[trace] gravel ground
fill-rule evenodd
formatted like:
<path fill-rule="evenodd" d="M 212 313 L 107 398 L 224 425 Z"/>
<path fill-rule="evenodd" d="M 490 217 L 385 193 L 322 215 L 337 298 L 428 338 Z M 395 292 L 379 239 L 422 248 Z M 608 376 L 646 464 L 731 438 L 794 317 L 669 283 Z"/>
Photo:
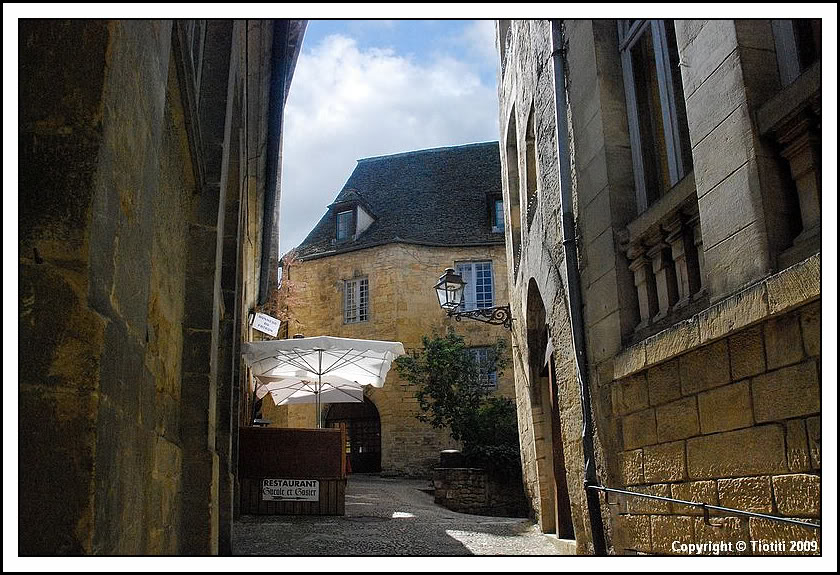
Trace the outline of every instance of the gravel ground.
<path fill-rule="evenodd" d="M 556 546 L 527 519 L 479 516 L 453 512 L 435 504 L 432 495 L 420 490 L 429 488 L 429 482 L 364 475 L 352 475 L 348 481 L 346 499 L 346 515 L 342 517 L 300 516 L 244 516 L 233 526 L 233 555 L 324 556 L 384 556 L 527 555 L 535 556 L 560 554 Z"/>

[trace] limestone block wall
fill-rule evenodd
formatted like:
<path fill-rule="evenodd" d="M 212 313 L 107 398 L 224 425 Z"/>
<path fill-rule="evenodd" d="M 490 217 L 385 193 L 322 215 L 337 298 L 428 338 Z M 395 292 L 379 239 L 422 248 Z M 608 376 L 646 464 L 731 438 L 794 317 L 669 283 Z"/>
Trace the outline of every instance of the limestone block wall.
<path fill-rule="evenodd" d="M 819 299 L 819 255 L 787 270 L 779 265 L 779 252 L 787 247 L 796 228 L 795 191 L 771 139 L 759 135 L 755 112 L 780 88 L 770 21 L 675 20 L 676 39 L 694 168 L 657 202 L 640 213 L 636 202 L 623 73 L 616 20 L 563 20 L 565 51 L 552 54 L 550 21 L 509 21 L 498 22 L 500 128 L 506 225 L 508 232 L 508 278 L 515 321 L 513 333 L 514 364 L 525 486 L 533 511 L 545 531 L 554 528 L 544 516 L 551 511 L 550 459 L 560 451 L 546 446 L 546 405 L 539 401 L 541 382 L 528 360 L 543 350 L 531 349 L 542 324 L 546 323 L 557 358 L 558 412 L 578 553 L 591 552 L 582 486 L 583 453 L 579 443 L 581 414 L 572 356 L 562 248 L 556 118 L 559 112 L 568 118 L 572 170 L 572 206 L 577 244 L 599 481 L 604 485 L 624 484 L 626 461 L 655 476 L 657 462 L 670 461 L 673 449 L 706 446 L 704 437 L 719 434 L 723 448 L 752 433 L 776 433 L 767 429 L 784 429 L 792 415 L 774 419 L 751 411 L 768 382 L 790 377 L 811 392 L 795 399 L 804 402 L 800 420 L 820 412 L 811 399 L 818 396 L 818 360 L 806 356 L 786 364 L 771 363 L 768 355 L 762 372 L 735 375 L 731 353 L 745 330 L 760 329 L 759 348 L 769 350 L 783 316 Z M 685 299 L 647 322 L 641 313 L 641 289 L 632 264 L 649 265 L 650 242 L 672 243 L 674 258 L 693 245 L 698 251 L 690 265 L 701 269 Z M 617 553 L 630 548 L 622 538 L 644 526 L 647 552 L 655 552 L 649 538 L 690 523 L 686 520 L 639 518 L 633 514 L 610 517 L 602 497 L 608 548 Z M 711 404 L 742 401 L 749 396 L 751 409 L 738 411 L 739 426 L 701 421 L 701 408 L 709 416 Z M 553 63 L 557 57 L 565 60 L 567 111 L 556 111 Z M 788 466 L 741 473 L 742 477 L 813 474 L 815 468 L 796 470 Z M 655 479 L 631 484 L 648 488 L 669 482 Z M 768 437 L 755 444 L 772 451 L 775 439 Z M 545 314 L 533 314 L 532 300 L 541 302 Z M 665 291 L 647 292 L 663 302 Z M 646 248 L 635 254 L 633 241 Z"/>
<path fill-rule="evenodd" d="M 507 258 L 512 310 L 515 318 L 513 331 L 514 367 L 524 487 L 533 515 L 545 532 L 555 532 L 554 507 L 554 457 L 560 454 L 552 448 L 551 398 L 546 389 L 547 380 L 538 376 L 535 366 L 542 366 L 546 350 L 535 335 L 547 329 L 554 351 L 557 382 L 557 406 L 568 495 L 578 553 L 586 554 L 591 546 L 583 479 L 582 415 L 579 390 L 574 367 L 564 260 L 561 229 L 562 220 L 554 77 L 550 21 L 499 21 L 506 35 L 496 37 L 500 52 L 499 85 L 503 196 L 506 207 Z M 593 143 L 587 152 L 588 160 L 606 169 L 606 158 Z M 576 79 L 573 88 L 588 98 L 597 93 L 598 87 Z M 573 185 L 575 214 L 583 206 L 578 183 L 576 191 Z M 511 232 L 521 227 L 521 251 L 514 253 L 517 240 Z M 597 78 L 593 62 L 581 68 Z M 594 130 L 602 125 L 599 114 L 589 127 Z M 588 21 L 572 21 L 569 27 L 586 26 Z M 569 35 L 570 49 L 580 40 Z M 605 137 L 598 131 L 601 143 Z M 601 241 L 612 237 L 607 233 Z"/>
<path fill-rule="evenodd" d="M 343 337 L 402 341 L 408 353 L 421 348 L 423 335 L 443 334 L 450 325 L 472 346 L 491 345 L 500 337 L 507 341 L 510 336 L 506 329 L 469 320 L 458 322 L 447 318 L 439 306 L 433 287 L 443 270 L 458 261 L 492 260 L 496 305 L 508 303 L 506 262 L 503 245 L 441 248 L 403 244 L 389 244 L 382 246 L 300 262 L 284 272 L 299 287 L 291 313 L 299 324 L 296 330 L 307 336 L 328 335 Z M 420 413 L 414 388 L 399 378 L 393 366 L 382 389 L 368 389 L 367 395 L 380 413 L 383 473 L 431 477 L 431 469 L 438 463 L 440 450 L 459 447 L 445 430 L 435 430 L 415 417 Z M 370 296 L 370 321 L 344 324 L 343 305 L 344 280 L 367 276 Z M 264 407 L 264 413 L 274 426 L 309 427 L 314 424 L 314 410 L 312 404 L 280 408 Z M 513 397 L 513 367 L 509 366 L 498 380 L 498 394 Z"/>
<path fill-rule="evenodd" d="M 232 96 L 243 84 L 245 22 L 211 22 L 208 26 L 201 87 L 183 77 L 185 60 L 176 32 L 188 22 L 154 21 L 21 21 L 21 40 L 20 305 L 19 550 L 21 555 L 107 554 L 212 554 L 225 549 L 233 498 L 231 456 L 234 403 L 231 347 L 232 313 L 236 291 L 244 308 L 253 307 L 258 269 L 247 262 L 237 269 L 236 243 L 259 246 L 262 206 L 256 179 L 264 153 L 247 157 L 255 177 L 244 198 L 249 228 L 246 242 L 238 205 L 220 205 L 226 196 L 240 199 L 238 165 L 246 153 L 225 134 L 225 126 L 243 126 L 230 116 L 242 113 L 245 102 Z M 196 155 L 199 124 L 205 153 Z M 201 90 L 202 111 L 194 106 Z"/>
<path fill-rule="evenodd" d="M 819 298 L 819 259 L 815 257 L 709 309 L 704 315 L 629 349 L 619 355 L 617 378 L 610 384 L 612 411 L 620 426 L 622 450 L 618 453 L 620 485 L 644 493 L 805 520 L 820 518 L 821 422 L 821 304 Z M 701 509 L 627 496 L 613 512 L 617 528 L 616 551 L 671 554 L 673 540 L 689 543 L 790 539 L 819 540 L 821 531 L 754 518 L 732 517 L 712 519 L 713 528 L 703 521 Z M 741 318 L 743 328 L 734 323 L 734 317 Z M 793 285 L 805 286 L 791 291 Z"/>
<path fill-rule="evenodd" d="M 21 71 L 23 112 L 21 167 L 21 414 L 20 550 L 22 554 L 107 553 L 132 554 L 177 552 L 181 452 L 178 435 L 186 235 L 182 226 L 194 188 L 177 83 L 172 72 L 170 50 L 171 22 L 101 22 L 29 22 L 22 25 Z"/>
<path fill-rule="evenodd" d="M 484 470 L 475 468 L 434 468 L 434 492 L 435 502 L 449 509 L 464 513 L 499 516 L 522 516 L 527 507 L 521 483 L 493 477 Z"/>
<path fill-rule="evenodd" d="M 712 301 L 725 297 L 745 284 L 765 276 L 776 268 L 776 257 L 793 239 L 792 223 L 798 217 L 794 190 L 780 163 L 772 142 L 761 137 L 753 116 L 759 106 L 780 89 L 773 36 L 769 20 L 678 20 L 675 27 L 680 58 L 686 65 L 681 67 L 702 231 L 707 285 Z"/>

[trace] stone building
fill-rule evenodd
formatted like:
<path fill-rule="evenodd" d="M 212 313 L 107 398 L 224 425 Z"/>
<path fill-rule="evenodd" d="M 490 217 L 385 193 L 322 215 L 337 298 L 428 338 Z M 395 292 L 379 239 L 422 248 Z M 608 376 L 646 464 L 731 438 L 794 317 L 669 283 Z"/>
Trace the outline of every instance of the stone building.
<path fill-rule="evenodd" d="M 24 555 L 103 554 L 229 554 L 234 502 L 240 399 L 248 394 L 239 376 L 239 343 L 249 338 L 248 313 L 276 287 L 278 190 L 283 111 L 305 26 L 305 21 L 25 20 L 19 21 L 19 509 L 19 554 Z"/>
<path fill-rule="evenodd" d="M 705 522 L 700 509 L 658 500 L 619 496 L 587 498 L 584 487 L 587 457 L 596 461 L 589 483 L 808 521 L 820 517 L 821 433 L 821 243 L 821 25 L 819 20 L 624 20 L 516 21 L 497 21 L 499 111 L 509 290 L 514 319 L 513 350 L 524 476 L 530 501 L 544 531 L 576 539 L 578 554 L 593 553 L 604 540 L 607 552 L 671 554 L 673 542 L 797 539 L 819 540 L 821 531 L 759 518 L 729 515 Z M 591 402 L 591 426 L 584 416 L 584 402 Z"/>
<path fill-rule="evenodd" d="M 284 270 L 284 278 L 294 282 L 297 293 L 291 312 L 293 329 L 308 336 L 325 335 L 354 338 L 401 341 L 409 354 L 422 346 L 422 335 L 443 334 L 451 324 L 478 356 L 501 337 L 510 342 L 508 329 L 468 320 L 456 323 L 441 310 L 433 287 L 446 267 L 458 268 L 468 283 L 465 297 L 466 309 L 507 304 L 508 296 L 503 224 L 501 218 L 501 191 L 498 143 L 489 142 L 362 159 L 324 216 L 296 250 L 297 263 Z M 382 389 L 367 389 L 365 404 L 335 404 L 325 413 L 327 423 L 346 422 L 350 429 L 352 470 L 429 477 L 442 449 L 455 447 L 446 430 L 437 430 L 415 418 L 419 413 L 415 388 L 400 380 L 393 367 Z M 265 399 L 262 414 L 276 426 L 312 427 L 315 419 L 313 405 L 300 405 L 278 408 Z M 513 379 L 510 367 L 500 374 L 488 374 L 487 383 L 503 395 L 513 397 Z"/>

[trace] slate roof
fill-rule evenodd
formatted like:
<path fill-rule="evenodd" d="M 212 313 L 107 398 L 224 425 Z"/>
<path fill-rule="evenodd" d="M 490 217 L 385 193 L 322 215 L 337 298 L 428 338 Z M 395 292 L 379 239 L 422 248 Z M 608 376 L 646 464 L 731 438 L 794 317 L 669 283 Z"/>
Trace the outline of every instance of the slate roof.
<path fill-rule="evenodd" d="M 501 170 L 498 141 L 438 148 L 360 159 L 355 169 L 326 213 L 296 250 L 298 259 L 312 259 L 397 242 L 436 246 L 466 246 L 504 243 L 504 234 L 491 232 L 491 216 L 492 198 L 501 197 Z M 334 206 L 346 201 L 357 202 L 376 219 L 356 240 L 336 243 Z"/>

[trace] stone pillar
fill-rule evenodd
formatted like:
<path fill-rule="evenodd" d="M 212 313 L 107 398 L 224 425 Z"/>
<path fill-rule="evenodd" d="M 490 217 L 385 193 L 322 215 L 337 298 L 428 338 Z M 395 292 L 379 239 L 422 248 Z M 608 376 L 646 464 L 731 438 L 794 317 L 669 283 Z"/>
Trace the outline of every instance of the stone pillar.
<path fill-rule="evenodd" d="M 693 239 L 690 235 L 690 230 L 682 224 L 682 216 L 678 215 L 664 225 L 664 228 L 668 234 L 665 239 L 670 247 L 675 270 L 678 295 L 678 300 L 674 305 L 675 310 L 689 303 L 692 291 L 689 279 L 688 263 L 686 249 L 693 246 Z"/>
<path fill-rule="evenodd" d="M 678 298 L 676 274 L 671 256 L 671 248 L 663 239 L 660 234 L 655 240 L 654 245 L 647 251 L 647 255 L 650 259 L 655 277 L 659 312 L 651 319 L 654 323 L 664 318 L 672 309 Z"/>
<path fill-rule="evenodd" d="M 700 231 L 699 214 L 689 215 L 679 213 L 666 223 L 663 227 L 668 234 L 664 240 L 670 245 L 677 283 L 678 301 L 673 305 L 674 309 L 679 309 L 697 297 L 702 289 L 702 235 Z"/>
<path fill-rule="evenodd" d="M 819 249 L 820 244 L 821 220 L 820 136 L 816 132 L 813 119 L 809 117 L 801 117 L 779 136 L 778 140 L 783 147 L 780 154 L 789 162 L 792 176 L 795 182 L 803 229 L 795 239 L 793 247 L 782 255 L 783 265 L 792 263 Z"/>
<path fill-rule="evenodd" d="M 651 262 L 646 256 L 643 246 L 637 245 L 631 247 L 628 251 L 628 258 L 632 261 L 629 267 L 633 275 L 638 297 L 639 310 L 640 320 L 635 329 L 639 330 L 648 326 L 652 315 L 658 312 L 658 302 L 655 291 L 655 281 L 651 266 Z"/>
<path fill-rule="evenodd" d="M 221 507 L 220 492 L 231 502 L 224 507 L 226 521 L 232 514 L 229 466 L 222 466 L 219 456 L 230 457 L 230 447 L 219 449 L 218 444 L 230 441 L 230 435 L 220 432 L 226 422 L 220 420 L 217 404 L 219 397 L 219 372 L 227 367 L 219 349 L 224 337 L 224 296 L 222 288 L 226 198 L 230 160 L 230 141 L 235 65 L 232 55 L 236 46 L 232 21 L 209 21 L 207 27 L 201 71 L 198 120 L 203 147 L 204 176 L 194 205 L 189 227 L 183 331 L 184 335 L 181 399 L 182 403 L 181 438 L 184 451 L 182 470 L 184 479 L 179 555 L 218 555 L 222 526 L 220 520 Z M 227 487 L 222 487 L 222 476 Z"/>
<path fill-rule="evenodd" d="M 777 184 L 780 178 L 773 151 L 761 137 L 754 120 L 756 108 L 779 89 L 777 65 L 773 56 L 773 34 L 768 20 L 675 20 L 675 29 L 681 64 L 680 68 L 686 105 L 698 202 L 704 233 L 704 265 L 708 268 L 703 280 L 712 303 L 771 273 L 777 247 L 783 244 L 789 216 L 781 211 L 783 190 Z"/>

